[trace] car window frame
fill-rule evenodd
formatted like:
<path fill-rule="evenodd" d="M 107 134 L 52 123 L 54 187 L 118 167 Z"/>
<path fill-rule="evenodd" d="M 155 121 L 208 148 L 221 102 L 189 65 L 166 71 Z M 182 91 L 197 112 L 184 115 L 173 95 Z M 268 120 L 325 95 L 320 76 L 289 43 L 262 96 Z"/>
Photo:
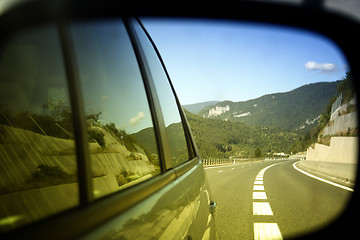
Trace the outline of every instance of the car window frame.
<path fill-rule="evenodd" d="M 182 163 L 184 163 L 193 159 L 198 156 L 189 126 L 188 127 L 187 120 L 185 114 L 175 90 L 173 85 L 170 79 L 171 79 L 164 62 L 159 51 L 151 37 L 148 32 L 145 28 L 139 17 L 135 17 L 137 18 L 131 19 L 131 24 L 139 24 L 141 29 L 145 34 L 161 64 L 162 69 L 166 76 L 169 85 L 171 89 L 171 94 L 174 96 L 179 115 L 181 120 L 182 126 L 185 136 L 186 144 L 188 152 L 188 159 Z M 154 82 L 151 75 L 150 70 L 148 67 L 146 56 L 141 48 L 142 48 L 141 43 L 138 39 L 136 39 L 142 55 L 148 75 L 148 80 L 150 83 L 150 87 L 155 89 L 151 89 L 154 93 L 155 99 L 159 105 L 160 114 L 158 115 L 162 121 L 161 121 L 164 133 L 164 140 L 166 140 L 164 150 L 167 152 L 164 154 L 165 160 L 165 166 L 166 170 L 170 169 L 178 166 L 172 166 L 171 156 L 170 149 L 168 141 L 169 141 L 165 130 L 164 118 L 163 118 L 160 104 L 157 95 Z M 135 29 L 130 30 L 136 34 Z M 139 38 L 136 35 L 135 38 Z"/>

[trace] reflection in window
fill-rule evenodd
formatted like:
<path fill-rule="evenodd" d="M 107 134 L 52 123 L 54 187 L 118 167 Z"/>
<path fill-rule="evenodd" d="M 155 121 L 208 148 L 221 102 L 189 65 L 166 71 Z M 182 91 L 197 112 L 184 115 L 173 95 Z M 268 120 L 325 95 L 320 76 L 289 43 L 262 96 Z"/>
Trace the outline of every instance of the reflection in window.
<path fill-rule="evenodd" d="M 99 197 L 130 186 L 147 179 L 160 172 L 157 149 L 152 120 L 143 83 L 135 56 L 125 28 L 121 21 L 108 21 L 93 23 L 77 23 L 72 25 L 72 30 L 78 62 L 84 97 L 89 135 L 89 141 L 95 197 Z"/>
<path fill-rule="evenodd" d="M 150 68 L 151 75 L 155 84 L 161 107 L 163 114 L 166 130 L 168 137 L 172 154 L 173 161 L 173 165 L 176 166 L 189 159 L 186 141 L 182 124 L 181 119 L 174 95 L 163 67 L 151 43 L 144 32 L 141 28 L 139 24 L 135 24 L 135 28 L 140 38 L 140 41 L 144 50 L 146 58 Z"/>
<path fill-rule="evenodd" d="M 56 29 L 52 27 L 44 27 L 21 34 L 11 41 L 1 50 L 0 63 L 0 214 L 0 231 L 6 231 L 74 206 L 78 204 L 78 193 L 76 155 L 71 112 L 62 57 Z"/>

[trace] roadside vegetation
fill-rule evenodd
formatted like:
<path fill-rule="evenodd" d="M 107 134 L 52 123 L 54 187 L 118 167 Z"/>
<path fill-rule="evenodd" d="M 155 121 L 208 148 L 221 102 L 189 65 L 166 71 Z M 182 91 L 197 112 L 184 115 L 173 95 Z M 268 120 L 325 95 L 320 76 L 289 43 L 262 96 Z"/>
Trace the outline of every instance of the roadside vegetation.
<path fill-rule="evenodd" d="M 335 97 L 331 98 L 327 106 L 322 114 L 321 114 L 318 125 L 311 129 L 306 132 L 298 141 L 294 143 L 290 150 L 290 151 L 295 152 L 299 152 L 306 151 L 307 148 L 316 142 L 328 145 L 330 141 L 330 137 L 319 138 L 319 135 L 324 128 L 330 124 L 331 110 L 333 104 L 341 93 L 343 97 L 343 104 L 347 103 L 354 97 L 355 93 L 355 89 L 352 83 L 352 79 L 351 72 L 347 72 L 343 80 L 338 84 L 337 89 L 337 94 Z M 348 136 L 358 136 L 358 129 L 350 130 L 350 129 L 346 132 L 341 135 Z M 347 108 L 346 113 L 357 111 L 356 107 L 355 105 L 351 105 Z"/>
<path fill-rule="evenodd" d="M 273 156 L 274 153 L 284 152 L 288 152 L 290 146 L 302 136 L 299 134 L 276 127 L 266 126 L 250 126 L 243 123 L 212 119 L 205 119 L 200 116 L 185 111 L 189 123 L 196 143 L 200 152 L 201 158 L 217 158 L 240 157 L 244 158 L 253 157 L 262 157 Z"/>

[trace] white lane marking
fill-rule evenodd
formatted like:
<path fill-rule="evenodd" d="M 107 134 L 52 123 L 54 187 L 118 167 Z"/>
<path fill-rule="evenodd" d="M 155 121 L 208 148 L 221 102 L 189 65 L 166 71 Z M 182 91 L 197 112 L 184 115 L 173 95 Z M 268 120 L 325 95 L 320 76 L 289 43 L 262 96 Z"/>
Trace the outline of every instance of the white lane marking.
<path fill-rule="evenodd" d="M 233 167 L 236 165 L 230 164 L 232 165 L 227 165 L 213 166 L 207 166 L 203 168 L 205 169 L 213 169 L 220 168 L 229 167 Z"/>
<path fill-rule="evenodd" d="M 254 184 L 260 185 L 258 184 L 262 185 L 263 183 L 263 181 L 255 181 Z"/>
<path fill-rule="evenodd" d="M 278 239 L 283 239 L 278 226 L 277 223 L 254 223 L 254 239 L 257 240 Z"/>
<path fill-rule="evenodd" d="M 265 192 L 253 192 L 253 199 L 267 199 L 267 197 Z"/>
<path fill-rule="evenodd" d="M 264 186 L 260 185 L 254 185 L 253 188 L 253 190 L 259 190 L 263 191 L 264 190 Z"/>
<path fill-rule="evenodd" d="M 256 177 L 255 181 L 256 180 L 259 181 L 263 181 L 263 177 Z"/>
<path fill-rule="evenodd" d="M 313 175 L 300 169 L 297 166 L 296 168 L 296 164 L 298 162 L 295 162 L 294 164 L 293 162 L 293 167 L 298 171 L 306 175 L 318 180 L 329 184 L 343 189 L 349 191 L 353 192 L 354 190 L 354 189 L 338 184 L 324 179 Z"/>
<path fill-rule="evenodd" d="M 273 213 L 269 203 L 267 202 L 253 202 L 253 215 L 273 215 Z"/>

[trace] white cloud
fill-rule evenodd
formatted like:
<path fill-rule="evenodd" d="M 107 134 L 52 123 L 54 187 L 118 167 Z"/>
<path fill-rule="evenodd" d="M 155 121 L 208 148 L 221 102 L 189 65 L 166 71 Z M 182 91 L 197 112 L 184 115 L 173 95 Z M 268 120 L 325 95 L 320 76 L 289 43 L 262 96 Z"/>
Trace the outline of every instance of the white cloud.
<path fill-rule="evenodd" d="M 144 113 L 143 112 L 139 112 L 138 114 L 129 120 L 130 125 L 136 125 L 139 121 L 145 117 Z"/>
<path fill-rule="evenodd" d="M 332 72 L 336 70 L 336 65 L 332 63 L 318 63 L 314 61 L 309 61 L 305 63 L 305 68 L 309 70 L 319 70 L 323 72 Z"/>

